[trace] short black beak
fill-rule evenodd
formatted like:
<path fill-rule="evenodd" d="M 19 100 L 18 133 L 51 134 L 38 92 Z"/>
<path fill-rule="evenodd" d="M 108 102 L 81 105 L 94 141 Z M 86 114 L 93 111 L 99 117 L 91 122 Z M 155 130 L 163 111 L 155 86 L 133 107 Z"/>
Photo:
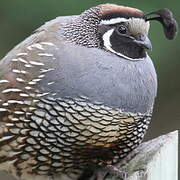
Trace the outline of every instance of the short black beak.
<path fill-rule="evenodd" d="M 150 40 L 149 39 L 147 35 L 143 35 L 145 36 L 142 36 L 138 39 L 140 40 L 134 40 L 135 43 L 139 46 L 145 49 L 147 49 L 151 50 L 152 49 L 152 45 Z"/>

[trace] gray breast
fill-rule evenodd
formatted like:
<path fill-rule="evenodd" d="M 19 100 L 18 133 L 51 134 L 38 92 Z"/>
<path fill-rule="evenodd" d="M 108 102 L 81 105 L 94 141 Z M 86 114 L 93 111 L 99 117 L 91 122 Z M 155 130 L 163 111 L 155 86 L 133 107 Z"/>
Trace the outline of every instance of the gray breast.
<path fill-rule="evenodd" d="M 56 58 L 53 62 L 48 62 L 47 67 L 56 69 L 48 74 L 48 80 L 42 81 L 39 87 L 42 89 L 49 82 L 56 82 L 50 86 L 46 87 L 47 91 L 52 93 L 56 93 L 56 97 L 69 97 L 73 98 L 82 97 L 87 97 L 90 103 L 99 102 L 107 106 L 115 108 L 119 108 L 125 111 L 132 112 L 139 112 L 143 113 L 148 111 L 153 105 L 156 94 L 157 86 L 156 73 L 154 67 L 150 58 L 148 56 L 145 60 L 133 62 L 133 61 L 126 60 L 120 57 L 96 48 L 88 48 L 70 44 L 71 43 L 63 43 L 60 41 L 57 49 L 53 53 Z"/>

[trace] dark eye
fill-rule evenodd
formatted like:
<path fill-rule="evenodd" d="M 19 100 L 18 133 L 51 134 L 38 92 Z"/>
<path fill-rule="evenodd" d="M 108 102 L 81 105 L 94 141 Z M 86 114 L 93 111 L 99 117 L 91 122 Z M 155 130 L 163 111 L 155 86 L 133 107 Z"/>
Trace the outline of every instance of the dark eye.
<path fill-rule="evenodd" d="M 117 27 L 117 29 L 118 33 L 122 34 L 126 34 L 127 32 L 127 27 L 123 25 L 121 25 Z"/>

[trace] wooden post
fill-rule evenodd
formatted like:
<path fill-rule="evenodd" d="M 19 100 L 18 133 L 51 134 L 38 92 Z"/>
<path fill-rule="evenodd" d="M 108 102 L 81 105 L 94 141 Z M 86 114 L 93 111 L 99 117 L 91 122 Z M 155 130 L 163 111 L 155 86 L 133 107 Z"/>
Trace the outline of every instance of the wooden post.
<path fill-rule="evenodd" d="M 178 180 L 178 131 L 175 131 L 168 134 L 164 135 L 163 135 L 150 141 L 143 143 L 136 149 L 135 157 L 131 159 L 128 163 L 125 163 L 122 167 L 122 163 L 117 166 L 117 168 L 123 171 L 127 171 L 129 175 L 130 176 L 126 179 L 129 180 Z M 112 177 L 108 177 L 107 180 L 119 180 L 119 178 Z"/>

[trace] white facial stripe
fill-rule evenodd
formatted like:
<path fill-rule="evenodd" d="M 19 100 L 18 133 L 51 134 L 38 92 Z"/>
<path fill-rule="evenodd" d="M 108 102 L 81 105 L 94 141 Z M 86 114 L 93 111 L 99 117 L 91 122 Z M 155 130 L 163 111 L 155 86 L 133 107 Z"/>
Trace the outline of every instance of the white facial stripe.
<path fill-rule="evenodd" d="M 102 20 L 100 24 L 106 25 L 117 24 L 118 23 L 130 21 L 131 19 L 122 18 L 118 17 L 119 18 L 115 18 L 108 20 Z"/>
<path fill-rule="evenodd" d="M 112 46 L 110 40 L 110 38 L 113 33 L 115 29 L 110 29 L 112 30 L 107 31 L 103 36 L 104 45 L 106 49 L 119 56 L 132 61 L 137 61 L 145 59 L 143 58 L 134 59 L 126 56 L 120 53 L 115 51 L 111 48 Z"/>
<path fill-rule="evenodd" d="M 107 49 L 111 51 L 112 50 L 110 40 L 110 38 L 114 31 L 114 29 L 110 29 L 112 30 L 107 31 L 103 36 L 104 45 Z"/>

